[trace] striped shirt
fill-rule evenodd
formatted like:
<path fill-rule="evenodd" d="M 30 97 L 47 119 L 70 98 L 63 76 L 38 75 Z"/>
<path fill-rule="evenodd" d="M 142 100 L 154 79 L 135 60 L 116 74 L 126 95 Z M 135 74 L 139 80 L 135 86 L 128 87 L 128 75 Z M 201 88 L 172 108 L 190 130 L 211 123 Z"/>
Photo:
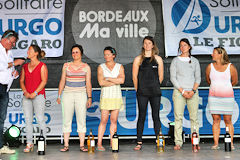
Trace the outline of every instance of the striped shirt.
<path fill-rule="evenodd" d="M 72 92 L 81 91 L 79 92 L 85 91 L 86 93 L 86 82 L 87 66 L 89 66 L 85 63 L 82 63 L 78 69 L 72 67 L 72 62 L 69 62 L 64 64 L 64 68 L 66 71 L 66 81 L 65 85 L 64 92 Z"/>

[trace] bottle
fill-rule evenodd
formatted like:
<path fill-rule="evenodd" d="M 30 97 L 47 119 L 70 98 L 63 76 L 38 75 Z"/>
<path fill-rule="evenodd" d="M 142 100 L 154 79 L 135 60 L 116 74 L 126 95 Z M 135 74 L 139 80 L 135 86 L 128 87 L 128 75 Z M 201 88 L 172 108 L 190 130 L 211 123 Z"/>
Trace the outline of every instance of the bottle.
<path fill-rule="evenodd" d="M 92 129 L 90 129 L 90 135 L 89 133 L 87 143 L 88 149 L 88 153 L 94 153 L 95 147 L 95 142 L 94 137 L 92 133 Z"/>
<path fill-rule="evenodd" d="M 226 133 L 224 139 L 225 148 L 225 152 L 231 152 L 231 135 L 229 133 L 229 129 L 230 128 L 226 127 Z"/>
<path fill-rule="evenodd" d="M 164 152 L 165 146 L 165 139 L 163 133 L 162 135 L 162 131 L 160 127 L 159 135 L 157 135 L 157 151 L 160 152 Z"/>
<path fill-rule="evenodd" d="M 116 131 L 112 137 L 112 152 L 119 152 L 119 139 Z"/>
<path fill-rule="evenodd" d="M 38 155 L 45 155 L 45 139 L 43 135 L 43 130 L 41 130 L 40 135 L 38 141 Z"/>
<path fill-rule="evenodd" d="M 196 131 L 196 127 L 194 125 L 194 129 L 192 135 L 192 152 L 198 152 L 199 146 L 199 144 L 198 135 Z"/>

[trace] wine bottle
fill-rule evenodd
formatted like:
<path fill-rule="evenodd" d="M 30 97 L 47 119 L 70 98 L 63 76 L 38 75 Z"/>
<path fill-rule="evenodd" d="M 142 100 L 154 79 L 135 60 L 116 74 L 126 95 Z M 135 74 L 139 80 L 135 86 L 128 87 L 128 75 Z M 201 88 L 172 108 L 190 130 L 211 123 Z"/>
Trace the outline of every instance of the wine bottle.
<path fill-rule="evenodd" d="M 164 152 L 165 148 L 165 139 L 163 134 L 162 133 L 161 127 L 159 133 L 157 136 L 157 151 L 160 152 Z"/>
<path fill-rule="evenodd" d="M 40 135 L 38 141 L 38 155 L 45 155 L 45 139 L 43 135 L 43 130 L 41 130 Z"/>
<path fill-rule="evenodd" d="M 226 131 L 224 139 L 225 148 L 225 152 L 231 152 L 231 135 L 229 133 L 229 129 L 230 128 L 226 127 Z"/>
<path fill-rule="evenodd" d="M 92 133 L 92 129 L 90 129 L 90 135 L 89 133 L 87 143 L 88 149 L 88 153 L 94 153 L 95 149 L 95 144 L 94 135 Z"/>
<path fill-rule="evenodd" d="M 194 129 L 192 135 L 192 152 L 198 152 L 199 146 L 199 144 L 198 135 L 196 131 L 196 127 L 194 125 Z"/>
<path fill-rule="evenodd" d="M 119 139 L 116 131 L 112 137 L 112 152 L 119 152 Z"/>

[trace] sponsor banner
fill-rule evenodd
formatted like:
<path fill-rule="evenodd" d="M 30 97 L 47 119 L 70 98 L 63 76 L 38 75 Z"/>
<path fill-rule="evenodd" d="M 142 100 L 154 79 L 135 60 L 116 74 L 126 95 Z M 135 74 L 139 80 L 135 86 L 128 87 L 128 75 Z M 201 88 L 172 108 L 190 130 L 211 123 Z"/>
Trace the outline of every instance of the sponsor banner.
<path fill-rule="evenodd" d="M 64 37 L 64 20 L 65 0 L 4 0 L 0 0 L 0 34 L 2 35 L 7 29 L 11 29 L 15 31 L 19 34 L 19 39 L 12 51 L 15 57 L 26 57 L 28 48 L 32 44 L 37 44 L 42 49 L 46 52 L 46 57 L 58 57 L 63 55 Z"/>
<path fill-rule="evenodd" d="M 212 0 L 162 0 L 163 13 L 165 41 L 165 46 L 166 56 L 176 56 L 178 53 L 178 46 L 180 38 L 188 38 L 192 45 L 193 49 L 192 54 L 198 55 L 211 54 L 214 47 L 221 46 L 225 48 L 229 54 L 239 54 L 240 38 L 239 34 L 240 32 L 240 18 L 239 14 L 240 0 L 218 0 L 220 1 Z"/>
<path fill-rule="evenodd" d="M 136 93 L 132 90 L 125 90 L 122 91 L 125 108 L 124 110 L 120 112 L 118 120 L 118 135 L 136 135 L 136 128 L 138 113 L 136 98 Z M 62 133 L 62 118 L 61 105 L 56 104 L 57 91 L 46 91 L 46 105 L 45 120 L 47 124 L 47 134 L 53 136 L 60 136 Z M 22 97 L 22 91 L 11 91 L 10 93 L 9 106 L 7 116 L 5 123 L 5 129 L 14 124 L 20 127 L 24 136 L 26 134 L 24 116 L 21 105 Z M 160 115 L 162 130 L 165 135 L 168 134 L 169 128 L 169 123 L 174 121 L 174 114 L 172 96 L 173 89 L 167 90 L 162 90 L 162 94 L 160 111 Z M 200 130 L 200 134 L 212 134 L 212 125 L 213 121 L 211 116 L 207 105 L 208 99 L 208 89 L 199 90 L 200 99 L 199 100 L 199 114 L 198 114 Z M 98 126 L 100 122 L 101 116 L 99 106 L 100 90 L 94 90 L 92 95 L 93 99 L 93 103 L 91 108 L 87 112 L 87 135 L 92 128 L 94 136 L 98 134 Z M 234 89 L 236 103 L 234 107 L 234 111 L 232 119 L 235 129 L 235 134 L 240 134 L 240 128 L 239 111 L 240 93 L 240 89 Z M 153 123 L 151 113 L 151 108 L 152 107 L 148 106 L 143 135 L 154 135 Z M 186 134 L 190 134 L 190 123 L 188 111 L 186 106 L 184 112 L 183 125 L 183 129 Z M 74 115 L 72 126 L 72 135 L 77 135 L 77 128 L 76 119 Z M 34 133 L 39 136 L 39 129 L 35 116 L 33 121 L 34 127 Z M 221 124 L 221 133 L 224 134 L 225 132 L 225 125 L 222 119 Z M 105 135 L 109 135 L 110 119 L 106 128 Z"/>
<path fill-rule="evenodd" d="M 75 42 L 81 44 L 86 51 L 86 56 L 93 61 L 97 63 L 104 63 L 103 51 L 104 47 L 109 46 L 116 48 L 117 53 L 116 61 L 122 64 L 127 64 L 132 63 L 133 59 L 128 57 L 136 57 L 141 51 L 142 41 L 145 36 L 149 35 L 154 36 L 156 32 L 156 17 L 155 12 L 151 3 L 149 0 L 140 1 L 130 0 L 118 0 L 104 1 L 94 0 L 90 1 L 86 0 L 78 0 L 78 1 L 73 11 L 71 24 L 72 28 L 72 32 Z"/>

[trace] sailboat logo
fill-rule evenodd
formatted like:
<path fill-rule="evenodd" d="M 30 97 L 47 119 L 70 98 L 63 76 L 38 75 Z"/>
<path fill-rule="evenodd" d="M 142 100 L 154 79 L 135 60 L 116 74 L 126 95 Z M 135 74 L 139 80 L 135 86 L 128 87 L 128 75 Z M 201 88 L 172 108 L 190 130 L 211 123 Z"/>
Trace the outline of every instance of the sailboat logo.
<path fill-rule="evenodd" d="M 211 16 L 210 11 L 206 4 L 201 0 L 179 0 L 173 5 L 171 14 L 172 20 L 173 22 L 176 27 L 177 28 L 173 31 L 176 33 L 184 32 L 185 33 L 197 34 L 203 32 L 208 26 L 210 22 Z"/>

